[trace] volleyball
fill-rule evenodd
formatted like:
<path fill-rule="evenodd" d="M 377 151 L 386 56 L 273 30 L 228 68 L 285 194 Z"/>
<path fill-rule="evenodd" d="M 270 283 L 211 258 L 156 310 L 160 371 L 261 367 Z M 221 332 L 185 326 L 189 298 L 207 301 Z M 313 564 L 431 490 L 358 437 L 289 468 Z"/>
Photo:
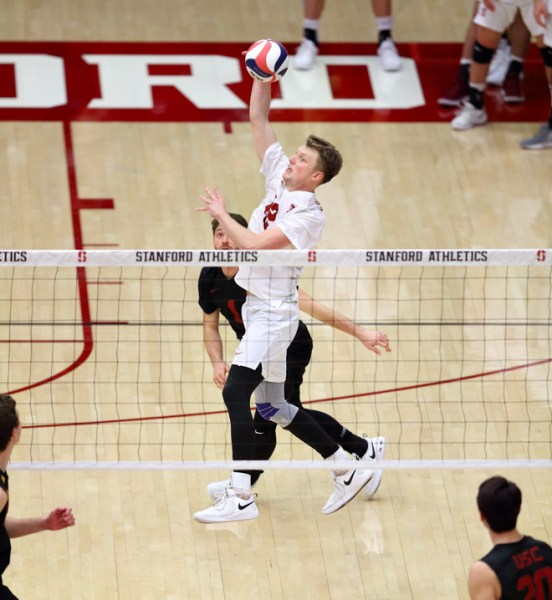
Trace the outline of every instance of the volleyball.
<path fill-rule="evenodd" d="M 284 46 L 280 43 L 274 40 L 268 39 L 261 39 L 252 44 L 245 54 L 245 65 L 247 70 L 252 77 L 262 82 L 273 82 L 279 80 L 287 72 L 289 61 L 288 54 Z"/>

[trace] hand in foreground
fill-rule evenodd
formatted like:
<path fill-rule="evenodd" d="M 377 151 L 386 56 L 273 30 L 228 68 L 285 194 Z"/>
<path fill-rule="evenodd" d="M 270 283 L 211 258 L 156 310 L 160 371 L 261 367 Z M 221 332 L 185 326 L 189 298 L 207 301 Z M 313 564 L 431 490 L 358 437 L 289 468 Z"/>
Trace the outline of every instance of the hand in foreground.
<path fill-rule="evenodd" d="M 54 531 L 66 528 L 75 525 L 75 518 L 71 508 L 67 507 L 60 507 L 51 511 L 50 513 L 46 518 L 47 529 Z"/>

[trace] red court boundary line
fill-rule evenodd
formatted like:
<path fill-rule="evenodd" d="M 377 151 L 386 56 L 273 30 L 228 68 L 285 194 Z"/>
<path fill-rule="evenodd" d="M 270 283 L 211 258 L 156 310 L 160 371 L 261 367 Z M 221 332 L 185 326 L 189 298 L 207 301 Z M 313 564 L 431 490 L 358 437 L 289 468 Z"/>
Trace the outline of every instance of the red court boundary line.
<path fill-rule="evenodd" d="M 91 354 L 94 346 L 91 322 L 90 306 L 89 301 L 85 268 L 77 267 L 76 272 L 79 294 L 79 302 L 81 311 L 83 334 L 83 347 L 81 353 L 73 362 L 64 369 L 49 377 L 19 388 L 8 391 L 7 394 L 14 394 L 32 389 L 46 384 L 58 379 L 75 370 L 85 362 Z M 83 249 L 82 227 L 79 212 L 81 203 L 78 198 L 74 148 L 71 133 L 71 123 L 66 119 L 63 123 L 63 133 L 65 149 L 68 183 L 71 211 L 71 219 L 73 230 L 74 248 L 78 250 Z"/>
<path fill-rule="evenodd" d="M 498 374 L 539 366 L 545 364 L 552 363 L 552 358 L 546 358 L 541 360 L 501 369 L 478 373 L 470 375 L 423 383 L 362 393 L 331 397 L 303 402 L 304 405 L 326 402 L 331 402 L 349 399 L 381 395 L 389 393 L 400 392 L 429 387 L 437 386 L 491 376 Z M 89 421 L 81 421 L 44 424 L 23 426 L 24 429 L 35 429 L 65 427 L 74 427 L 92 425 L 98 425 L 132 423 L 181 418 L 187 418 L 218 415 L 228 413 L 223 409 L 215 411 L 207 411 L 191 413 L 185 413 L 170 415 L 161 415 L 146 417 L 135 417 L 124 419 L 116 419 Z"/>

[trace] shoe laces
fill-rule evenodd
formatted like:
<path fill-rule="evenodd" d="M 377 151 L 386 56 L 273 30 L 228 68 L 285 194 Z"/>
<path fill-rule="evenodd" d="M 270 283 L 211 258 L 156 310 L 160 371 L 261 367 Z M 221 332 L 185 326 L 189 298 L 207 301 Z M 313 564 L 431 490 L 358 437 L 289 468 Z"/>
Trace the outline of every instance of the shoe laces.
<path fill-rule="evenodd" d="M 235 497 L 244 500 L 256 499 L 259 495 L 256 493 L 250 492 L 248 497 L 246 498 L 241 497 L 236 491 L 233 487 L 229 486 L 225 488 L 224 493 L 219 496 L 215 502 L 216 504 L 222 501 L 226 501 L 227 499 Z"/>

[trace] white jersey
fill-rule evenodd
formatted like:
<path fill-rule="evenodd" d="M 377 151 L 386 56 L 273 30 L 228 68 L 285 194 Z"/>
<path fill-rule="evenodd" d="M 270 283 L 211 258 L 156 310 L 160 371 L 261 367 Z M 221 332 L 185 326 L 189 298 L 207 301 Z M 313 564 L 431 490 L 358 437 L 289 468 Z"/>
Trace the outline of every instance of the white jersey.
<path fill-rule="evenodd" d="M 265 198 L 253 213 L 249 223 L 249 229 L 257 234 L 276 225 L 285 234 L 294 248 L 302 250 L 311 249 L 320 239 L 325 223 L 324 213 L 313 192 L 301 191 L 287 191 L 281 177 L 290 162 L 279 142 L 275 142 L 266 150 L 260 172 L 265 176 Z M 250 293 L 266 301 L 270 300 L 297 299 L 297 281 L 304 267 L 277 267 L 241 266 L 234 280 Z"/>

